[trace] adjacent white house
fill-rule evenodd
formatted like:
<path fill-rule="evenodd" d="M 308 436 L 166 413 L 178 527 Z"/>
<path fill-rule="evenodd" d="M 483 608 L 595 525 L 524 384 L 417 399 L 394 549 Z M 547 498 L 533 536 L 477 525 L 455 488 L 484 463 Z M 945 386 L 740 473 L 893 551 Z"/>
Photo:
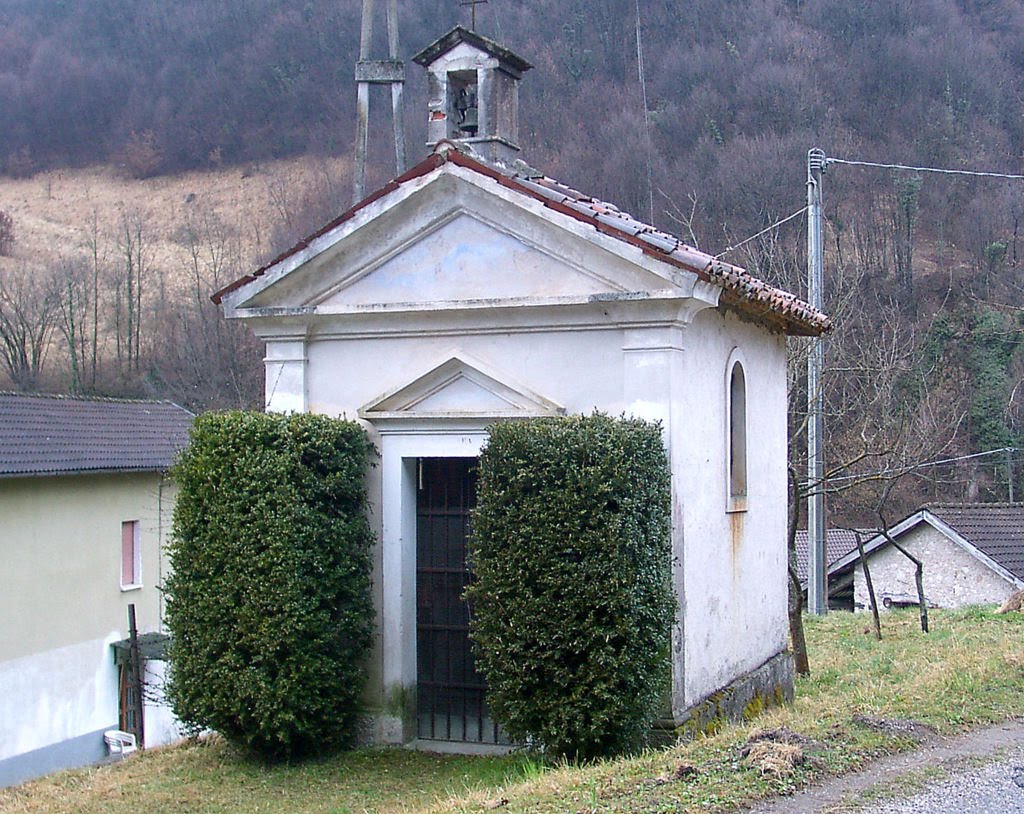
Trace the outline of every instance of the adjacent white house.
<path fill-rule="evenodd" d="M 947 503 L 927 505 L 889 529 L 889 535 L 899 547 L 894 546 L 881 534 L 874 535 L 863 544 L 872 582 L 880 609 L 917 603 L 916 566 L 899 548 L 904 550 L 923 563 L 922 579 L 926 601 L 933 607 L 954 608 L 978 604 L 1000 604 L 1013 592 L 1024 587 L 1024 503 Z M 855 549 L 829 566 L 829 583 L 852 573 L 855 609 L 871 608 L 859 552 Z"/>
<path fill-rule="evenodd" d="M 128 728 L 130 712 L 125 703 L 124 641 L 128 636 L 128 605 L 135 604 L 138 630 L 149 653 L 163 632 L 160 584 L 166 565 L 162 549 L 170 530 L 175 488 L 164 474 L 187 439 L 193 415 L 174 404 L 0 393 L 0 788 L 55 770 L 87 764 L 107 757 L 104 731 Z M 146 743 L 153 746 L 176 737 L 174 723 L 167 709 L 152 701 L 145 705 Z M 158 691 L 164 664 L 156 660 L 148 662 L 146 679 L 152 690 Z"/>
<path fill-rule="evenodd" d="M 674 582 L 678 603 L 672 655 L 672 713 L 678 724 L 725 710 L 731 696 L 741 708 L 758 692 L 769 699 L 791 691 L 786 608 L 787 426 L 786 335 L 814 336 L 828 329 L 828 318 L 797 299 L 622 212 L 540 173 L 519 160 L 516 131 L 518 82 L 530 63 L 477 34 L 457 27 L 414 58 L 430 73 L 430 156 L 289 251 L 213 296 L 229 318 L 244 319 L 266 344 L 266 409 L 309 411 L 360 420 L 381 454 L 368 479 L 377 536 L 374 579 L 378 632 L 367 699 L 371 739 L 384 743 L 448 742 L 445 748 L 495 739 L 467 643 L 463 604 L 465 519 L 472 502 L 472 467 L 492 423 L 513 418 L 605 411 L 661 421 L 672 467 Z"/>

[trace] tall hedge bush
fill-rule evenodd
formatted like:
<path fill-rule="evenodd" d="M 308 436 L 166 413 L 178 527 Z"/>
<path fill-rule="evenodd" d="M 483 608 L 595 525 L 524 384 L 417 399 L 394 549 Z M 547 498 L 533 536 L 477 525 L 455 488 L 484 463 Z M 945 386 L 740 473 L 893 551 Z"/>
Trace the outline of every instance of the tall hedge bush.
<path fill-rule="evenodd" d="M 487 678 L 491 712 L 515 740 L 535 743 L 554 753 L 582 759 L 623 752 L 641 745 L 657 711 L 668 673 L 668 657 L 674 608 L 670 579 L 670 474 L 658 424 L 595 416 L 510 422 L 494 426 L 480 458 L 478 503 L 474 516 L 469 558 L 476 579 L 466 593 L 472 609 L 471 633 L 479 671 Z"/>
<path fill-rule="evenodd" d="M 168 694 L 175 714 L 192 729 L 211 729 L 265 759 L 291 758 L 348 744 L 354 735 L 359 699 L 365 682 L 364 663 L 371 641 L 370 549 L 372 537 L 366 517 L 364 478 L 371 448 L 363 430 L 356 424 L 318 416 L 232 412 L 199 416 L 189 444 L 172 472 L 178 486 L 170 554 L 172 571 L 166 581 L 167 623 L 172 637 Z"/>

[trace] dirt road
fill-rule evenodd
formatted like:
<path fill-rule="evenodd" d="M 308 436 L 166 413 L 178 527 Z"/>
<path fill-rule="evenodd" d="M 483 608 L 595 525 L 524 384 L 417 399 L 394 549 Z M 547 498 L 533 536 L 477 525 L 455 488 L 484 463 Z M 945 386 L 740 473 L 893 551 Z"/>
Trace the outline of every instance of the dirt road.
<path fill-rule="evenodd" d="M 827 781 L 790 797 L 777 799 L 746 810 L 753 814 L 837 814 L 841 812 L 859 812 L 863 814 L 941 814 L 947 811 L 962 814 L 1024 814 L 1024 781 L 1024 742 L 1024 721 L 1010 721 L 949 738 L 931 736 L 915 751 L 877 760 L 864 771 Z M 938 777 L 927 778 L 936 767 L 942 770 Z"/>

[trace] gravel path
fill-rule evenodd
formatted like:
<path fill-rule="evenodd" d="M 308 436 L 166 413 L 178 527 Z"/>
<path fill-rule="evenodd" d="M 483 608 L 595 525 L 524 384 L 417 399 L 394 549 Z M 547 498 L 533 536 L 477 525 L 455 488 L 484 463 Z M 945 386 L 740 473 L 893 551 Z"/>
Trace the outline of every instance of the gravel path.
<path fill-rule="evenodd" d="M 829 812 L 857 812 L 861 814 L 998 814 L 1024 814 L 1024 763 L 1024 721 L 1011 721 L 948 738 L 933 736 L 914 751 L 877 760 L 861 772 L 829 780 L 792 796 L 773 800 L 749 809 L 750 814 L 825 814 Z M 909 777 L 912 784 L 915 773 L 936 766 L 946 769 L 950 776 L 928 783 L 921 793 L 898 802 L 859 807 L 859 803 L 874 792 L 898 790 L 903 779 Z M 985 761 L 985 765 L 967 768 L 976 761 Z M 919 781 L 912 789 L 920 789 Z"/>
<path fill-rule="evenodd" d="M 957 814 L 1024 814 L 1024 747 L 1018 747 L 994 763 L 952 774 L 949 779 L 932 784 L 923 792 L 903 800 L 861 809 L 858 814 Z"/>

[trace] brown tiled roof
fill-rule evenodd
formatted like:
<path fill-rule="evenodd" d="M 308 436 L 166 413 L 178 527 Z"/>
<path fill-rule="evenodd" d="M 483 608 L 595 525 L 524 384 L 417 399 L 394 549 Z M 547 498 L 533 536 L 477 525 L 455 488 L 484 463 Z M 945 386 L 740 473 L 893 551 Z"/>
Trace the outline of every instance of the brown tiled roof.
<path fill-rule="evenodd" d="M 474 171 L 491 178 L 503 186 L 540 201 L 550 209 L 591 225 L 597 230 L 638 247 L 646 253 L 662 261 L 697 274 L 699 278 L 722 287 L 721 304 L 749 317 L 792 335 L 816 336 L 831 329 L 828 317 L 793 295 L 757 279 L 742 268 L 726 263 L 682 242 L 677 238 L 640 221 L 611 204 L 586 195 L 553 179 L 536 173 L 523 166 L 514 170 L 489 164 L 464 152 L 452 142 L 445 141 L 438 144 L 432 155 L 261 268 L 221 289 L 211 297 L 218 305 L 225 295 L 253 281 L 274 266 L 306 248 L 315 240 L 352 218 L 363 208 L 396 190 L 402 185 L 427 174 L 448 163 Z"/>
<path fill-rule="evenodd" d="M 926 505 L 925 509 L 955 531 L 985 555 L 1019 579 L 1024 579 L 1024 503 L 942 503 Z"/>
<path fill-rule="evenodd" d="M 838 528 L 829 528 L 826 532 L 826 568 L 856 548 L 856 533 L 854 529 Z M 808 532 L 804 529 L 797 529 L 795 543 L 798 575 L 801 583 L 806 582 L 808 573 Z M 862 532 L 862 539 L 866 542 L 873 534 L 869 532 Z"/>
<path fill-rule="evenodd" d="M 165 471 L 186 443 L 194 415 L 181 407 L 168 402 L 93 399 L 0 392 L 0 478 L 99 472 Z"/>

